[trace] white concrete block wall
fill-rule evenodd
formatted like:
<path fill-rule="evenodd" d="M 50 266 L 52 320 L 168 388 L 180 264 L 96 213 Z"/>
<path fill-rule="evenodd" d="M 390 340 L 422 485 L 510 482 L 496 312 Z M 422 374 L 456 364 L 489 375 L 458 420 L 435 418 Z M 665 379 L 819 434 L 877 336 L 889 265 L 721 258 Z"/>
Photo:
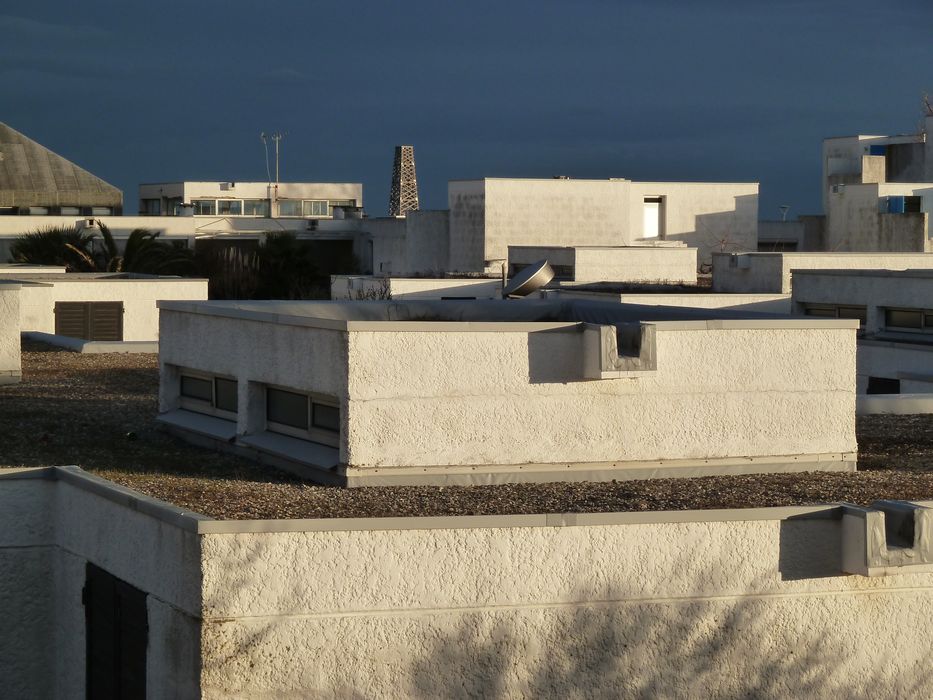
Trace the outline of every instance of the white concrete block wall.
<path fill-rule="evenodd" d="M 850 697 L 874 694 L 920 697 L 933 692 L 925 660 L 933 638 L 930 626 L 917 622 L 933 615 L 933 574 L 907 574 L 877 579 L 841 575 L 839 568 L 839 520 L 744 520 L 733 510 L 730 522 L 665 522 L 567 527 L 459 527 L 434 529 L 208 534 L 203 536 L 204 620 L 202 690 L 206 697 L 285 695 L 431 697 L 595 697 L 610 696 Z"/>
<path fill-rule="evenodd" d="M 791 293 L 791 273 L 796 269 L 933 269 L 933 253 L 829 253 L 785 253 L 713 254 L 713 291 L 720 293 Z"/>
<path fill-rule="evenodd" d="M 20 321 L 22 331 L 55 333 L 55 301 L 122 301 L 124 306 L 123 329 L 125 341 L 147 341 L 158 340 L 159 312 L 155 302 L 159 300 L 206 300 L 208 295 L 208 281 L 204 279 L 92 279 L 70 280 L 63 278 L 43 280 L 35 284 L 24 284 L 21 292 Z"/>
<path fill-rule="evenodd" d="M 7 283 L 0 282 L 0 385 L 18 382 L 21 375 L 20 305 L 20 299 L 21 289 L 19 284 Z"/>

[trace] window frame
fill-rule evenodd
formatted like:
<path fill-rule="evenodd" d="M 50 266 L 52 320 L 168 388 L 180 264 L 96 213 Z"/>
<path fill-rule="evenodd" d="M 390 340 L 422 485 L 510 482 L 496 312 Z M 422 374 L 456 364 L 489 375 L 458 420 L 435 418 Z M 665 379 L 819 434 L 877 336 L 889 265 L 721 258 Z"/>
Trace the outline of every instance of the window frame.
<path fill-rule="evenodd" d="M 239 413 L 239 398 L 238 394 L 239 384 L 236 378 L 225 375 L 221 375 L 185 368 L 178 368 L 178 375 L 179 407 L 186 410 L 227 420 L 237 421 Z M 217 380 L 233 382 L 237 388 L 237 411 L 233 412 L 217 406 Z M 195 397 L 185 396 L 182 392 L 183 381 L 184 377 L 210 382 L 211 388 L 211 400 L 207 401 Z"/>
<path fill-rule="evenodd" d="M 244 203 L 242 199 L 224 198 L 216 199 L 216 215 L 228 217 L 233 216 L 243 216 Z M 228 205 L 237 205 L 239 209 L 239 212 L 221 212 L 221 204 Z"/>
<path fill-rule="evenodd" d="M 885 331 L 904 333 L 927 334 L 933 333 L 933 309 L 898 307 L 883 307 L 884 315 L 884 327 Z M 891 311 L 898 312 L 903 312 L 918 313 L 920 322 L 919 327 L 915 327 L 891 325 L 889 321 L 889 315 Z"/>
<path fill-rule="evenodd" d="M 191 203 L 194 209 L 194 216 L 217 216 L 217 200 L 210 198 L 198 198 L 192 199 Z M 209 212 L 203 212 L 199 211 L 199 206 L 203 203 L 210 203 L 213 209 Z"/>
<path fill-rule="evenodd" d="M 335 397 L 324 395 L 314 392 L 298 391 L 293 388 L 267 384 L 263 385 L 264 415 L 265 429 L 270 432 L 296 438 L 330 447 L 339 448 L 341 431 L 340 426 L 340 407 L 339 400 Z M 305 397 L 305 429 L 300 428 L 290 425 L 269 420 L 269 390 L 282 392 L 298 396 Z M 314 405 L 337 409 L 338 425 L 337 430 L 331 430 L 314 424 Z"/>

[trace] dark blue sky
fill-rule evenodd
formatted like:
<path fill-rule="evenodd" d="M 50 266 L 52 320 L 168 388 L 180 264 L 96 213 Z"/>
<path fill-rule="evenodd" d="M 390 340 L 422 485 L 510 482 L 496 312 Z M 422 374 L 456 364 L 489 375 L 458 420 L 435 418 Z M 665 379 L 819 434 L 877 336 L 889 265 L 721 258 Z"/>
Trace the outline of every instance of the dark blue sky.
<path fill-rule="evenodd" d="M 487 176 L 547 177 L 557 174 L 649 180 L 760 181 L 760 218 L 779 218 L 778 205 L 791 204 L 791 215 L 819 212 L 820 139 L 836 134 L 912 132 L 918 127 L 921 93 L 933 91 L 933 2 L 929 0 L 775 0 L 766 3 L 743 0 L 510 0 L 362 2 L 204 0 L 154 3 L 37 1 L 0 11 L 1 120 L 123 189 L 129 214 L 135 211 L 137 183 L 170 180 L 266 180 L 260 131 L 287 131 L 282 158 L 282 181 L 362 181 L 368 213 L 385 214 L 394 144 L 414 143 L 423 208 L 446 208 L 446 180 Z"/>

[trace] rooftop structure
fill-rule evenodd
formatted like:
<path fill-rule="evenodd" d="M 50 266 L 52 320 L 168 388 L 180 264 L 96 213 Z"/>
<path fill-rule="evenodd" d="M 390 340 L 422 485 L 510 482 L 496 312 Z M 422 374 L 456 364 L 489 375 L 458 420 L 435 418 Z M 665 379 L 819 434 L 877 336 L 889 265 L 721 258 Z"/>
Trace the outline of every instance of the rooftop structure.
<path fill-rule="evenodd" d="M 812 317 L 857 319 L 860 323 L 857 360 L 858 392 L 870 394 L 894 394 L 933 393 L 933 269 L 917 270 L 891 270 L 864 269 L 860 270 L 798 270 L 794 272 L 793 302 L 795 311 Z"/>
<path fill-rule="evenodd" d="M 197 217 L 216 217 L 291 218 L 326 219 L 333 218 L 335 207 L 355 211 L 363 206 L 362 183 L 306 183 L 228 182 L 203 182 L 185 181 L 141 184 L 139 188 L 139 210 L 141 214 L 157 216 L 193 215 Z"/>
<path fill-rule="evenodd" d="M 664 473 L 680 475 L 853 468 L 856 448 L 853 429 L 855 321 L 799 319 L 725 310 L 704 310 L 591 302 L 522 300 L 459 302 L 162 302 L 160 420 L 186 437 L 248 454 L 315 479 L 353 485 L 396 483 L 480 483 L 637 478 Z"/>
<path fill-rule="evenodd" d="M 787 294 L 791 293 L 792 272 L 808 269 L 822 269 L 855 270 L 869 268 L 880 268 L 893 270 L 914 269 L 933 269 L 933 254 L 920 252 L 912 253 L 883 252 L 867 253 L 811 252 L 801 253 L 761 253 L 725 254 L 713 254 L 713 291 L 719 293 L 764 293 Z"/>
<path fill-rule="evenodd" d="M 38 215 L 57 214 L 71 216 L 98 216 L 122 213 L 123 196 L 120 190 L 5 124 L 0 123 L 0 214 L 29 214 Z"/>

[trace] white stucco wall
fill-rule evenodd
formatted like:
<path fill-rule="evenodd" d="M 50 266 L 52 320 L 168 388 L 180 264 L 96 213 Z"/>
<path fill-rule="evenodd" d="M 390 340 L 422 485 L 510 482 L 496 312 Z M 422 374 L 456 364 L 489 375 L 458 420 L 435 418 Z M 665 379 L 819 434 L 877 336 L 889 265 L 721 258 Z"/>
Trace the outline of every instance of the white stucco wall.
<path fill-rule="evenodd" d="M 123 328 L 125 341 L 150 341 L 159 339 L 159 312 L 155 302 L 159 300 L 206 300 L 208 295 L 208 281 L 204 279 L 176 278 L 160 279 L 142 279 L 96 278 L 69 274 L 54 278 L 46 276 L 36 282 L 24 283 L 21 294 L 20 315 L 21 330 L 51 333 L 55 332 L 55 318 L 54 309 L 56 301 L 122 301 L 124 305 Z"/>
<path fill-rule="evenodd" d="M 84 693 L 84 619 L 80 593 L 88 560 L 148 593 L 147 697 L 651 697 L 928 697 L 933 691 L 928 659 L 933 640 L 933 575 L 927 566 L 901 566 L 871 577 L 843 574 L 843 508 L 836 506 L 681 512 L 214 522 L 80 473 L 19 475 L 0 472 L 0 606 L 5 624 L 0 626 L 1 674 L 5 697 L 80 698 Z"/>
<path fill-rule="evenodd" d="M 587 298 L 606 301 L 610 300 L 630 304 L 670 306 L 713 309 L 738 309 L 750 311 L 773 313 L 791 313 L 791 297 L 787 294 L 737 294 L 691 293 L 680 294 L 672 293 L 618 293 L 594 291 L 578 291 L 571 289 L 557 289 L 546 291 L 546 298 Z"/>
<path fill-rule="evenodd" d="M 352 332 L 349 337 L 349 411 L 347 464 L 360 469 L 441 465 L 518 465 L 530 463 L 618 463 L 663 460 L 854 452 L 855 350 L 854 330 L 785 328 L 718 330 L 657 322 L 657 370 L 619 379 L 580 382 L 583 334 L 575 330 L 542 332 Z"/>
<path fill-rule="evenodd" d="M 390 299 L 441 299 L 445 297 L 474 297 L 478 299 L 494 299 L 501 298 L 501 280 L 495 279 L 461 278 L 411 278 L 333 275 L 331 279 L 331 300 L 392 298 Z"/>
<path fill-rule="evenodd" d="M 867 310 L 863 336 L 858 340 L 857 367 L 859 393 L 865 393 L 869 377 L 882 377 L 901 380 L 902 393 L 933 393 L 933 347 L 923 343 L 929 336 L 925 334 L 895 333 L 896 339 L 885 333 L 885 308 L 933 309 L 933 271 L 908 271 L 904 272 L 869 270 L 847 272 L 814 270 L 794 273 L 793 305 L 796 312 L 803 313 L 806 304 L 821 304 L 862 306 Z"/>
<path fill-rule="evenodd" d="M 757 251 L 758 209 L 758 183 L 636 182 L 632 182 L 629 190 L 628 225 L 633 240 L 640 239 L 643 228 L 642 209 L 644 197 L 662 197 L 663 234 L 664 240 L 681 241 L 697 249 L 698 263 L 709 264 L 712 252 Z"/>
<path fill-rule="evenodd" d="M 840 520 L 806 518 L 804 509 L 639 516 L 556 516 L 544 527 L 544 516 L 496 518 L 408 520 L 401 531 L 370 521 L 360 530 L 333 522 L 276 532 L 275 524 L 256 524 L 266 531 L 203 535 L 203 692 L 205 697 L 319 696 L 324 697 L 798 697 L 925 696 L 933 692 L 927 661 L 933 630 L 921 622 L 933 614 L 933 573 L 905 574 L 874 579 L 842 575 L 839 565 Z"/>
<path fill-rule="evenodd" d="M 84 698 L 85 692 L 85 619 L 82 598 L 86 563 L 91 562 L 148 594 L 149 644 L 147 655 L 148 698 L 194 697 L 198 688 L 201 593 L 197 534 L 171 523 L 166 512 L 153 514 L 147 498 L 128 497 L 129 491 L 82 473 L 75 484 L 53 476 L 37 478 L 44 470 L 31 470 L 18 474 L 0 469 L 0 611 L 4 618 L 0 639 L 3 662 L 0 669 L 4 697 Z M 161 506 L 169 515 L 173 509 Z"/>
<path fill-rule="evenodd" d="M 796 269 L 886 269 L 890 270 L 907 269 L 933 269 L 933 254 L 922 253 L 848 253 L 828 252 L 824 253 L 779 253 L 713 254 L 713 291 L 720 293 L 778 293 L 789 294 L 791 290 L 791 272 Z"/>
<path fill-rule="evenodd" d="M 833 251 L 933 252 L 933 245 L 930 241 L 931 232 L 929 212 L 933 212 L 933 183 L 873 183 L 869 184 L 847 184 L 838 192 L 830 192 L 827 197 L 826 249 Z M 891 195 L 921 196 L 922 213 L 897 214 L 879 213 L 880 199 Z"/>
<path fill-rule="evenodd" d="M 573 269 L 573 282 L 602 282 L 607 281 L 630 282 L 661 282 L 695 284 L 697 277 L 697 249 L 675 246 L 577 247 L 516 246 L 509 245 L 509 270 L 532 264 L 546 258 L 551 264 L 570 265 Z"/>
<path fill-rule="evenodd" d="M 19 284 L 0 282 L 0 385 L 17 382 L 21 374 L 20 308 L 20 295 L 21 289 Z"/>
<path fill-rule="evenodd" d="M 437 274 L 447 270 L 450 259 L 450 216 L 447 210 L 436 211 L 424 210 L 408 213 L 406 217 L 405 240 L 406 274 Z"/>

